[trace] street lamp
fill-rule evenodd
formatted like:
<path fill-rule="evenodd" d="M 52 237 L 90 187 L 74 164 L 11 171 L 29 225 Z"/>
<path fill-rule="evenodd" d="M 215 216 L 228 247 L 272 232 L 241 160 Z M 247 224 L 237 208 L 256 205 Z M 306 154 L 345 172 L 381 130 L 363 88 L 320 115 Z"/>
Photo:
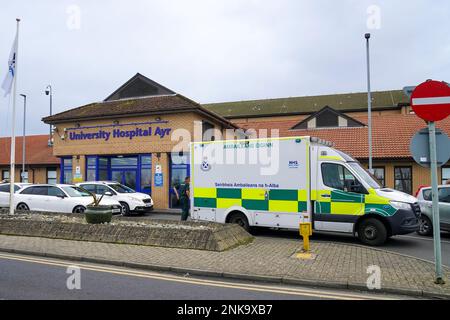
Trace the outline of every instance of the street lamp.
<path fill-rule="evenodd" d="M 370 61 L 369 44 L 369 40 L 371 36 L 371 34 L 366 32 L 365 37 L 366 41 L 367 61 L 367 82 L 368 90 L 367 88 L 368 94 L 368 136 L 369 158 L 369 172 L 373 174 L 373 170 L 372 147 L 372 99 L 371 94 L 370 71 Z"/>
<path fill-rule="evenodd" d="M 24 182 L 25 173 L 26 149 L 26 141 L 25 143 L 26 137 L 26 108 L 27 96 L 24 94 L 20 94 L 24 99 L 24 103 L 23 130 L 22 153 L 22 165 L 21 182 Z"/>
<path fill-rule="evenodd" d="M 49 85 L 46 87 L 45 94 L 48 96 L 50 96 L 50 116 L 52 116 L 52 95 L 53 97 L 52 91 L 52 87 L 53 86 Z M 49 137 L 48 146 L 52 146 L 52 126 L 50 123 L 50 128 Z"/>

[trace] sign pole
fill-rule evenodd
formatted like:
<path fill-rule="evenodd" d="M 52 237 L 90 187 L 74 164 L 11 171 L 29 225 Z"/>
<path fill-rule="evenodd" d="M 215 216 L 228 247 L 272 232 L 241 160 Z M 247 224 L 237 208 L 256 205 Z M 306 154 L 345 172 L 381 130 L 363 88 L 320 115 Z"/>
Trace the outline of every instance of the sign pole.
<path fill-rule="evenodd" d="M 435 284 L 446 284 L 443 278 L 442 269 L 441 245 L 440 232 L 439 202 L 438 188 L 437 165 L 436 138 L 436 127 L 434 121 L 430 121 L 428 124 L 429 130 L 429 137 L 431 168 L 432 192 L 432 211 L 433 221 L 434 243 L 435 269 Z"/>

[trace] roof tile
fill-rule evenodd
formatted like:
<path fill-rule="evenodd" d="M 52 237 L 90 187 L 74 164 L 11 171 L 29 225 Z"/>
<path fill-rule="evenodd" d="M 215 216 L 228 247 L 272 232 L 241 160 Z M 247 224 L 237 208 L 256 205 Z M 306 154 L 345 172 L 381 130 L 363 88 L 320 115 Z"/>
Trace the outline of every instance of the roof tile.
<path fill-rule="evenodd" d="M 57 157 L 53 156 L 53 148 L 48 146 L 48 135 L 35 135 L 33 136 L 27 136 L 25 141 L 26 147 L 26 157 L 25 161 L 27 165 L 37 165 L 58 164 L 61 162 Z M 10 165 L 10 151 L 11 137 L 4 137 L 0 139 L 0 150 L 3 150 L 0 154 L 0 165 Z M 16 143 L 15 147 L 16 151 L 15 156 L 16 160 L 16 164 L 22 164 L 22 136 L 16 138 Z"/>
<path fill-rule="evenodd" d="M 427 125 L 423 121 L 415 115 L 399 115 L 394 115 L 374 116 L 372 121 L 373 127 L 373 157 L 377 159 L 403 159 L 412 157 L 409 150 L 410 142 L 415 133 Z M 283 137 L 294 136 L 312 136 L 333 142 L 336 148 L 341 150 L 351 155 L 356 158 L 363 159 L 368 159 L 368 127 L 350 128 L 329 128 L 294 130 L 290 130 L 294 125 L 298 123 L 298 120 L 289 120 L 284 121 L 271 121 L 249 122 L 235 123 L 245 129 L 252 128 L 258 130 L 263 129 L 270 130 L 279 129 L 279 135 Z M 450 136 L 450 118 L 436 123 L 438 127 Z M 368 120 L 366 116 L 355 116 L 354 118 L 366 124 Z"/>

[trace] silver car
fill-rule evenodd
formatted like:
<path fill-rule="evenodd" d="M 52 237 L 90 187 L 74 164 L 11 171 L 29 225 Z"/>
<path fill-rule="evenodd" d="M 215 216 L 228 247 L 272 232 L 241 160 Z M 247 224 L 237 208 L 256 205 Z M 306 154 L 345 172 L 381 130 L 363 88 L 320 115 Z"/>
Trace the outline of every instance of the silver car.
<path fill-rule="evenodd" d="M 420 220 L 420 228 L 417 234 L 425 236 L 433 234 L 432 213 L 432 198 L 431 194 L 432 192 L 431 187 L 427 187 L 420 190 L 417 196 L 421 210 L 422 214 Z M 440 228 L 442 231 L 446 231 L 450 232 L 450 185 L 443 185 L 438 187 L 439 193 L 439 202 L 440 224 Z"/>

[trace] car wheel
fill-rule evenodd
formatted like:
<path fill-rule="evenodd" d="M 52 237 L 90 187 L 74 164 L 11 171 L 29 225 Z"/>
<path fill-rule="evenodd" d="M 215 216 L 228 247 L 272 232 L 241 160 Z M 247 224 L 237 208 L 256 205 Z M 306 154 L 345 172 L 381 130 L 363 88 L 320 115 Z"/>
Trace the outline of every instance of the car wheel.
<path fill-rule="evenodd" d="M 28 204 L 23 203 L 19 203 L 17 206 L 17 210 L 20 211 L 28 211 L 30 210 L 28 206 L 26 205 Z"/>
<path fill-rule="evenodd" d="M 378 246 L 384 244 L 387 239 L 387 230 L 384 224 L 380 220 L 372 218 L 364 220 L 359 224 L 358 231 L 358 236 L 361 241 L 365 244 L 373 246 Z"/>
<path fill-rule="evenodd" d="M 128 204 L 124 202 L 120 202 L 122 206 L 122 215 L 125 216 L 129 216 L 130 214 L 130 208 Z"/>
<path fill-rule="evenodd" d="M 433 232 L 433 225 L 431 221 L 427 216 L 423 215 L 422 215 L 419 220 L 419 229 L 417 232 L 419 235 L 424 236 L 428 236 L 432 234 Z"/>
<path fill-rule="evenodd" d="M 233 224 L 237 224 L 241 226 L 244 230 L 249 231 L 250 227 L 249 228 L 249 223 L 247 218 L 244 214 L 240 213 L 235 213 L 231 215 L 228 222 Z"/>
<path fill-rule="evenodd" d="M 79 214 L 83 214 L 85 212 L 86 208 L 83 206 L 78 206 L 73 209 L 73 213 Z"/>

